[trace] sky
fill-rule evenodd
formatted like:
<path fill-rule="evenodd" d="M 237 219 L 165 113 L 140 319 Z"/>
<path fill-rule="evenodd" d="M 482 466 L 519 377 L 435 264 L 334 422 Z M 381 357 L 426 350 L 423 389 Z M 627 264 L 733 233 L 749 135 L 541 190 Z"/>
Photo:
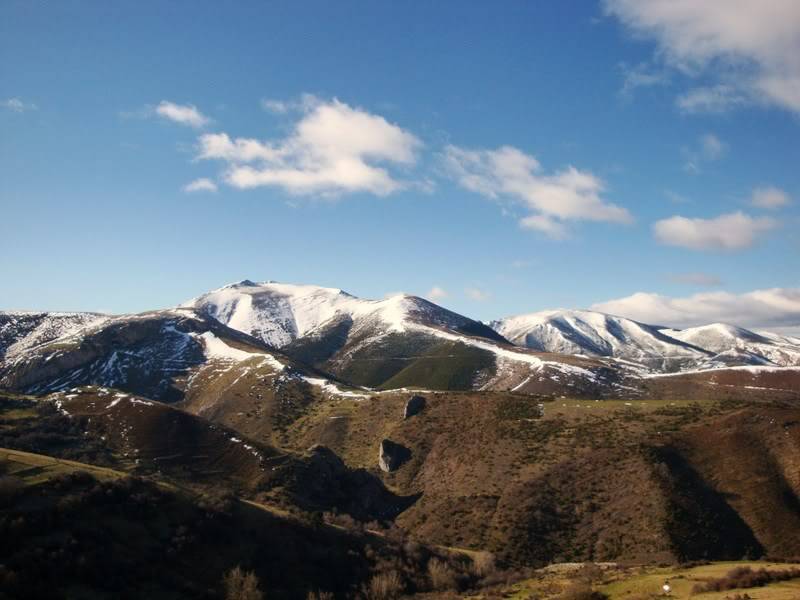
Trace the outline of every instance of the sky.
<path fill-rule="evenodd" d="M 591 308 L 675 327 L 715 321 L 800 332 L 800 4 L 793 0 L 613 0 L 401 3 L 383 2 L 48 2 L 6 0 L 0 11 L 0 309 L 133 312 L 175 305 L 209 290 L 242 279 L 318 284 L 372 299 L 399 292 L 420 295 L 482 321 L 549 308 Z"/>

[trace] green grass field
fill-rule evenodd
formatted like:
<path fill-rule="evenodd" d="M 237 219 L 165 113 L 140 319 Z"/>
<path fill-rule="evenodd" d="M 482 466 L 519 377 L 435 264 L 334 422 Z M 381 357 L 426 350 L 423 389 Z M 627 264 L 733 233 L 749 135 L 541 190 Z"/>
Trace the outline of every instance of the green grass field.
<path fill-rule="evenodd" d="M 798 565 L 772 562 L 721 562 L 687 569 L 673 568 L 661 568 L 646 569 L 642 572 L 598 588 L 614 600 L 629 600 L 663 596 L 661 589 L 666 580 L 672 588 L 669 598 L 705 600 L 719 600 L 746 593 L 754 600 L 795 600 L 800 598 L 800 579 L 776 583 L 763 587 L 732 590 L 721 592 L 705 593 L 692 595 L 692 588 L 697 584 L 712 579 L 723 578 L 734 567 L 749 567 L 755 570 L 763 568 L 769 570 L 793 568 Z"/>
<path fill-rule="evenodd" d="M 124 478 L 127 474 L 116 470 L 48 456 L 4 448 L 0 448 L 0 463 L 5 469 L 5 473 L 20 478 L 26 486 L 35 485 L 48 480 L 57 475 L 79 471 L 84 471 L 89 473 L 99 480 L 104 480 Z"/>
<path fill-rule="evenodd" d="M 676 600 L 723 600 L 746 594 L 753 600 L 797 600 L 800 596 L 800 579 L 774 583 L 764 587 L 746 588 L 717 592 L 692 594 L 693 586 L 714 579 L 724 578 L 728 572 L 737 567 L 749 567 L 753 569 L 779 570 L 797 568 L 798 564 L 762 561 L 738 561 L 734 562 L 719 562 L 689 568 L 673 567 L 612 567 L 604 569 L 601 576 L 591 585 L 593 589 L 604 594 L 611 600 L 651 600 L 669 598 Z M 554 565 L 538 572 L 538 576 L 521 582 L 504 591 L 504 597 L 516 600 L 527 600 L 533 598 L 545 600 L 556 600 L 574 583 L 581 579 L 581 571 L 578 565 Z M 667 582 L 672 590 L 668 595 L 663 592 L 662 587 Z"/>

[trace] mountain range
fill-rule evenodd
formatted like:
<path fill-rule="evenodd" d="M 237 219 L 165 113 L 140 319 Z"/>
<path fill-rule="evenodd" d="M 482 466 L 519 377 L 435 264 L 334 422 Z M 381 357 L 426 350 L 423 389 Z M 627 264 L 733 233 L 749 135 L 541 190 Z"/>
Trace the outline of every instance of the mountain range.
<path fill-rule="evenodd" d="M 18 489 L 9 510 L 0 506 L 0 531 L 22 532 L 23 546 L 5 546 L 25 589 L 80 550 L 65 572 L 75 586 L 87 585 L 79 556 L 103 565 L 103 553 L 86 554 L 110 531 L 123 541 L 147 524 L 147 535 L 130 547 L 131 561 L 146 573 L 155 555 L 166 587 L 189 549 L 220 536 L 205 525 L 211 514 L 229 542 L 200 574 L 186 567 L 184 593 L 165 597 L 199 597 L 236 564 L 249 564 L 276 597 L 305 598 L 315 589 L 328 589 L 348 598 L 395 569 L 404 590 L 463 592 L 485 576 L 466 569 L 480 553 L 489 553 L 504 572 L 484 581 L 506 581 L 517 568 L 558 562 L 615 561 L 648 564 L 800 554 L 800 481 L 797 468 L 800 443 L 800 340 L 721 324 L 677 330 L 590 311 L 548 311 L 482 323 L 412 295 L 365 301 L 337 289 L 244 280 L 209 292 L 175 307 L 133 314 L 3 312 L 0 318 L 0 479 L 11 473 Z M 352 550 L 342 555 L 360 569 L 334 582 L 326 552 L 310 563 L 281 554 L 292 536 L 303 538 L 303 548 L 331 548 L 331 535 Z M 182 507 L 166 538 L 159 511 L 141 512 L 142 485 L 152 497 L 160 489 Z M 429 569 L 443 561 L 461 574 L 441 589 Z M 46 498 L 64 518 L 28 518 Z M 60 549 L 34 561 L 36 545 L 45 538 Z M 257 544 L 247 536 L 266 519 L 271 524 Z M 114 486 L 104 479 L 123 482 L 130 473 L 142 479 Z M 127 521 L 114 512 L 125 499 Z M 108 585 L 102 578 L 90 582 L 93 589 Z"/>
<path fill-rule="evenodd" d="M 800 366 L 799 339 L 722 324 L 676 330 L 597 312 L 573 310 L 539 312 L 482 323 L 415 296 L 398 295 L 382 300 L 364 300 L 334 288 L 244 280 L 212 291 L 170 309 L 115 316 L 86 313 L 0 312 L 0 387 L 32 393 L 43 393 L 80 385 L 106 385 L 161 400 L 190 400 L 209 408 L 233 386 L 271 379 L 269 390 L 299 388 L 304 393 L 360 394 L 410 387 L 439 390 L 509 390 L 522 393 L 611 397 L 642 396 L 653 378 L 666 375 L 717 378 L 729 369 L 743 369 L 749 378 L 770 378 L 777 368 Z"/>

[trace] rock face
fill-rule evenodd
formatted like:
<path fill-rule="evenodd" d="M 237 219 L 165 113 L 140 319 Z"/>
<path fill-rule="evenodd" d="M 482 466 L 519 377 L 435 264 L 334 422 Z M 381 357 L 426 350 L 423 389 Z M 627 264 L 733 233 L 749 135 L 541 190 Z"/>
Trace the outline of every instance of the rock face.
<path fill-rule="evenodd" d="M 411 457 L 411 451 L 407 448 L 388 439 L 384 439 L 381 443 L 379 451 L 379 467 L 385 472 L 391 472 L 396 470 Z"/>
<path fill-rule="evenodd" d="M 426 402 L 425 398 L 421 396 L 415 395 L 410 398 L 407 402 L 404 409 L 404 419 L 407 419 L 418 414 L 425 408 Z"/>

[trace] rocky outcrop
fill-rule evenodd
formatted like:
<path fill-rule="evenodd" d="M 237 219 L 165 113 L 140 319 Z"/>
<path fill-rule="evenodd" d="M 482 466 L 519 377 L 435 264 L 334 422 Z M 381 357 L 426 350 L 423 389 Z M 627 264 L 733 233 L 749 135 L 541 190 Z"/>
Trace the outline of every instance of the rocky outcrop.
<path fill-rule="evenodd" d="M 403 418 L 407 419 L 420 413 L 425 407 L 426 403 L 426 399 L 421 396 L 415 395 L 410 398 L 406 403 L 404 410 Z"/>
<path fill-rule="evenodd" d="M 379 467 L 385 472 L 391 472 L 396 470 L 411 457 L 411 451 L 407 448 L 388 439 L 384 439 L 380 444 L 379 453 Z"/>

